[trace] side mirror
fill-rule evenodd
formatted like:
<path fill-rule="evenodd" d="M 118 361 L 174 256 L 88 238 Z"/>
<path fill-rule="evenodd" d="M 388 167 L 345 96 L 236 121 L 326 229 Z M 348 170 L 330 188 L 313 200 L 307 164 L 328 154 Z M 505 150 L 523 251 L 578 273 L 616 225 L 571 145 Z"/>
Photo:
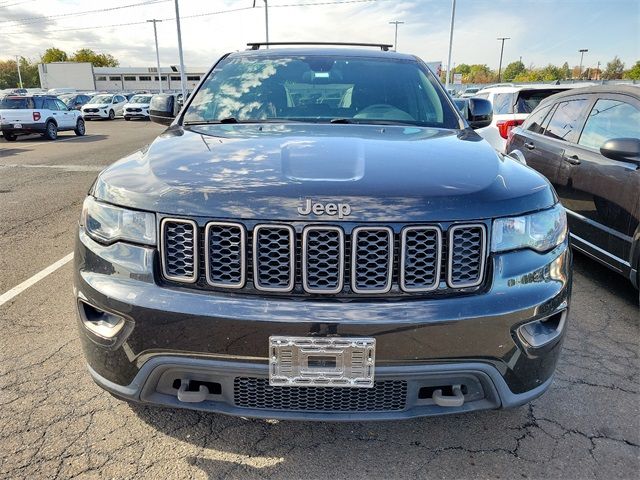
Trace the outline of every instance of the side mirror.
<path fill-rule="evenodd" d="M 600 147 L 600 153 L 604 156 L 610 159 L 635 163 L 640 164 L 640 139 L 634 138 L 615 138 L 607 141 Z"/>
<path fill-rule="evenodd" d="M 152 97 L 149 109 L 149 114 L 151 121 L 165 125 L 170 125 L 175 117 L 175 96 L 170 94 L 157 94 Z"/>
<path fill-rule="evenodd" d="M 491 124 L 493 117 L 493 111 L 491 102 L 485 99 L 472 97 L 468 99 L 468 107 L 467 120 L 470 127 L 474 129 L 483 128 L 488 126 Z"/>

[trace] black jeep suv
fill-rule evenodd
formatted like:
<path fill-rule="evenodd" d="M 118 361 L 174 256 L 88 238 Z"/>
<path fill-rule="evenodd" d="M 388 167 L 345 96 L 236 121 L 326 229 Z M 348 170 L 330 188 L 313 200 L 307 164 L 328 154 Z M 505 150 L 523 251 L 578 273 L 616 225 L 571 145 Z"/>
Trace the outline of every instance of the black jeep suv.
<path fill-rule="evenodd" d="M 390 419 L 516 406 L 531 401 L 549 388 L 564 336 L 571 285 L 571 262 L 565 214 L 552 187 L 541 175 L 512 159 L 500 156 L 472 130 L 492 121 L 487 100 L 470 99 L 467 119 L 462 118 L 436 77 L 420 59 L 383 48 L 261 48 L 255 44 L 251 50 L 226 55 L 216 63 L 174 119 L 174 96 L 156 96 L 151 105 L 152 119 L 171 126 L 149 146 L 111 165 L 98 176 L 83 206 L 75 255 L 75 288 L 82 342 L 93 380 L 117 397 L 136 402 L 198 409 L 252 417 L 336 420 Z"/>

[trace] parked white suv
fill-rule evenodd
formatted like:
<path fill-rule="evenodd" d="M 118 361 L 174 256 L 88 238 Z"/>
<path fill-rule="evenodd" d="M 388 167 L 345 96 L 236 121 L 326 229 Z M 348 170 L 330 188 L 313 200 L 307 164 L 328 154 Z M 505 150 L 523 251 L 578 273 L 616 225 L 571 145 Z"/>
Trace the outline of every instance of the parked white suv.
<path fill-rule="evenodd" d="M 85 123 L 78 111 L 69 109 L 62 101 L 54 96 L 39 95 L 31 96 L 6 96 L 0 100 L 0 129 L 6 141 L 15 141 L 19 135 L 38 133 L 50 140 L 56 140 L 59 131 L 72 130 L 79 136 L 85 135 Z"/>
<path fill-rule="evenodd" d="M 81 110 L 83 118 L 87 120 L 96 119 L 107 119 L 112 120 L 117 116 L 122 116 L 125 104 L 127 103 L 127 98 L 121 94 L 98 94 L 92 98 L 89 102 L 83 106 Z"/>
<path fill-rule="evenodd" d="M 498 84 L 485 87 L 472 96 L 490 100 L 493 106 L 493 119 L 491 124 L 487 127 L 475 130 L 485 139 L 500 153 L 505 153 L 506 144 L 510 131 L 517 126 L 521 125 L 541 100 L 553 94 L 572 88 L 574 85 L 528 85 Z"/>
<path fill-rule="evenodd" d="M 128 103 L 124 107 L 124 119 L 128 121 L 134 118 L 141 118 L 147 120 L 149 119 L 149 108 L 152 96 L 151 94 L 137 94 L 130 99 Z"/>

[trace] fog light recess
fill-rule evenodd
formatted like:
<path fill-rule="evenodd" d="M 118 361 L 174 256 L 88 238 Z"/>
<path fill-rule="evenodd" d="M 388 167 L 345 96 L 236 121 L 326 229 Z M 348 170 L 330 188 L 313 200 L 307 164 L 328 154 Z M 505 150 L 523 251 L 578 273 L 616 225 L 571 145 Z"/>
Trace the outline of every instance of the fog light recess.
<path fill-rule="evenodd" d="M 83 324 L 87 330 L 100 337 L 106 339 L 111 339 L 121 331 L 125 324 L 125 319 L 112 313 L 101 310 L 83 301 L 79 300 L 78 302 Z"/>

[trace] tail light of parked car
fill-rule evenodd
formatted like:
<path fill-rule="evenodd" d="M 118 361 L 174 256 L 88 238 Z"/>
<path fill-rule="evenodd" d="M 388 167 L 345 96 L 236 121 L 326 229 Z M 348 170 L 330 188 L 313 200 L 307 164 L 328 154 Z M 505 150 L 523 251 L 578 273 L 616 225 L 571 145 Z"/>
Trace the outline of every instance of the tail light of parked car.
<path fill-rule="evenodd" d="M 525 121 L 521 119 L 519 120 L 508 120 L 498 121 L 496 125 L 502 138 L 509 139 L 509 136 L 512 129 L 522 124 Z"/>
<path fill-rule="evenodd" d="M 34 121 L 39 121 L 41 119 L 41 115 L 40 112 L 33 112 L 32 115 Z"/>

